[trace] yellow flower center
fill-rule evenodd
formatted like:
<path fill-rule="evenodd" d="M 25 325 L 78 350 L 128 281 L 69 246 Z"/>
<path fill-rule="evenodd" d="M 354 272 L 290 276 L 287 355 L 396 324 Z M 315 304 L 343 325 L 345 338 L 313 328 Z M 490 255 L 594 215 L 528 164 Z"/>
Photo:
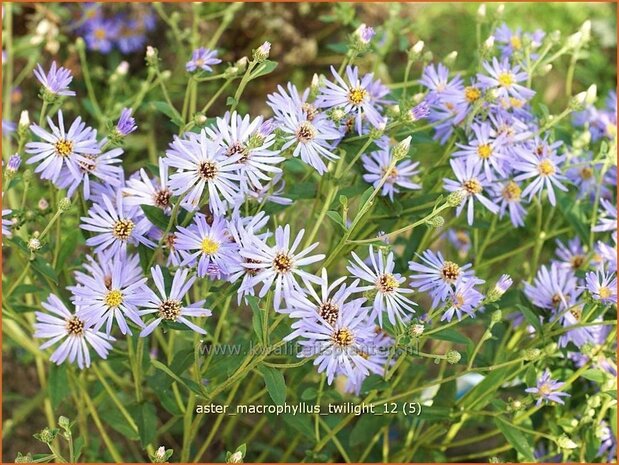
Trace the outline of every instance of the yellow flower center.
<path fill-rule="evenodd" d="M 478 146 L 477 151 L 479 157 L 483 159 L 488 159 L 492 154 L 492 147 L 488 144 L 482 144 Z"/>
<path fill-rule="evenodd" d="M 335 343 L 340 346 L 347 346 L 352 344 L 354 338 L 352 332 L 347 328 L 343 328 L 334 332 L 332 338 Z"/>
<path fill-rule="evenodd" d="M 473 195 L 481 193 L 483 189 L 481 185 L 478 180 L 474 179 L 464 181 L 463 185 L 465 190 L 469 195 Z"/>
<path fill-rule="evenodd" d="M 118 307 L 123 301 L 123 295 L 121 291 L 119 290 L 111 290 L 105 295 L 104 299 L 104 303 L 109 307 Z"/>
<path fill-rule="evenodd" d="M 208 255 L 212 255 L 218 252 L 220 246 L 219 243 L 209 238 L 204 238 L 201 243 L 201 250 L 203 254 Z"/>
<path fill-rule="evenodd" d="M 454 297 L 453 295 L 452 301 L 454 306 L 459 309 L 460 308 L 464 305 L 465 301 L 463 296 L 461 293 L 457 293 Z"/>
<path fill-rule="evenodd" d="M 480 90 L 478 88 L 471 86 L 469 86 L 465 88 L 464 93 L 466 99 L 469 103 L 473 103 L 474 102 L 480 98 L 481 94 Z"/>
<path fill-rule="evenodd" d="M 348 98 L 349 102 L 355 105 L 359 105 L 363 103 L 367 97 L 368 93 L 366 90 L 360 87 L 356 87 L 358 88 L 351 89 L 348 94 Z"/>
<path fill-rule="evenodd" d="M 97 28 L 94 32 L 94 35 L 96 39 L 101 40 L 106 38 L 106 33 L 105 29 L 101 28 Z"/>
<path fill-rule="evenodd" d="M 510 87 L 510 86 L 515 83 L 513 74 L 509 72 L 503 72 L 498 75 L 498 80 L 501 86 L 504 87 Z"/>
<path fill-rule="evenodd" d="M 607 287 L 600 287 L 598 294 L 599 293 L 600 298 L 605 299 L 609 298 L 612 294 L 612 291 Z"/>
<path fill-rule="evenodd" d="M 538 388 L 539 390 L 539 394 L 543 396 L 545 396 L 549 395 L 552 391 L 552 389 L 550 385 L 546 383 L 544 383 Z"/>
<path fill-rule="evenodd" d="M 512 97 L 510 97 L 509 101 L 511 106 L 514 108 L 519 109 L 523 107 L 525 102 L 524 100 L 519 99 Z"/>
<path fill-rule="evenodd" d="M 120 219 L 114 223 L 112 231 L 113 236 L 122 241 L 127 240 L 130 236 L 135 225 L 131 220 L 127 219 Z"/>
<path fill-rule="evenodd" d="M 510 40 L 510 42 L 513 48 L 519 50 L 517 49 L 521 49 L 522 45 L 521 39 L 517 36 L 512 36 Z"/>
<path fill-rule="evenodd" d="M 593 170 L 589 167 L 585 167 L 581 169 L 580 174 L 582 179 L 584 180 L 588 180 L 592 178 L 593 174 Z"/>
<path fill-rule="evenodd" d="M 546 159 L 544 159 L 539 163 L 538 168 L 539 173 L 543 176 L 548 176 L 552 175 L 556 172 L 555 168 L 553 164 L 550 160 Z"/>
<path fill-rule="evenodd" d="M 383 293 L 389 293 L 393 291 L 398 288 L 399 288 L 399 284 L 395 277 L 391 273 L 387 273 L 381 276 L 380 276 L 376 284 L 379 291 Z"/>
<path fill-rule="evenodd" d="M 62 157 L 66 157 L 72 154 L 73 150 L 73 142 L 69 140 L 63 139 L 57 141 L 54 146 L 55 147 L 55 151 L 57 155 Z"/>
<path fill-rule="evenodd" d="M 503 198 L 509 201 L 516 201 L 520 200 L 521 194 L 521 188 L 513 181 L 511 181 L 506 184 L 502 191 Z"/>

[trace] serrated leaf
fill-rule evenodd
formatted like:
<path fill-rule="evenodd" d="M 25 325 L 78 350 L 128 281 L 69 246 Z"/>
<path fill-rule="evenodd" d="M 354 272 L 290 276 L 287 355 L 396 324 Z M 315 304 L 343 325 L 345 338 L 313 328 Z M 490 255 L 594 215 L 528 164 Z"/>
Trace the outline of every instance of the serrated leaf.
<path fill-rule="evenodd" d="M 280 370 L 272 367 L 263 366 L 259 369 L 262 375 L 269 395 L 276 405 L 283 405 L 286 399 L 286 386 L 284 377 Z"/>

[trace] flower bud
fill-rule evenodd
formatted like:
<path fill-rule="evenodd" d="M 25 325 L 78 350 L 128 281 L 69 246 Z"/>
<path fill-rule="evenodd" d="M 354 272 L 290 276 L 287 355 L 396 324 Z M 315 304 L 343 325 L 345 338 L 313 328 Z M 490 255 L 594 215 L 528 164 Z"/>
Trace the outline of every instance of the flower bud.
<path fill-rule="evenodd" d="M 29 453 L 25 455 L 22 455 L 21 452 L 18 452 L 17 456 L 14 461 L 16 463 L 35 463 L 33 458 L 31 454 Z"/>
<path fill-rule="evenodd" d="M 586 100 L 587 96 L 587 93 L 588 92 L 584 91 L 577 94 L 570 99 L 568 106 L 572 111 L 578 111 L 584 109 L 585 107 Z"/>
<path fill-rule="evenodd" d="M 539 69 L 538 75 L 540 76 L 544 76 L 548 74 L 553 68 L 553 66 L 551 63 L 547 63 L 549 64 L 546 64 Z"/>
<path fill-rule="evenodd" d="M 57 434 L 57 430 L 50 430 L 50 428 L 46 427 L 39 433 L 34 435 L 35 438 L 44 443 L 49 444 L 54 440 Z"/>
<path fill-rule="evenodd" d="M 491 316 L 491 321 L 494 325 L 495 324 L 499 323 L 502 319 L 502 312 L 501 310 L 497 310 L 493 312 Z"/>
<path fill-rule="evenodd" d="M 58 420 L 58 424 L 61 428 L 66 429 L 70 429 L 70 421 L 67 417 L 61 416 L 60 416 Z"/>
<path fill-rule="evenodd" d="M 269 58 L 271 47 L 271 43 L 267 41 L 265 41 L 262 45 L 253 51 L 253 57 L 258 63 L 263 62 Z"/>
<path fill-rule="evenodd" d="M 419 40 L 415 43 L 408 53 L 408 57 L 409 61 L 413 62 L 419 59 L 424 48 L 424 41 Z"/>
<path fill-rule="evenodd" d="M 61 212 L 65 212 L 68 211 L 71 207 L 71 200 L 68 198 L 64 198 L 60 200 L 58 204 L 58 208 Z"/>
<path fill-rule="evenodd" d="M 23 128 L 27 129 L 30 125 L 30 123 L 29 114 L 27 110 L 23 110 L 20 115 L 18 126 L 21 128 Z"/>
<path fill-rule="evenodd" d="M 410 336 L 415 337 L 420 337 L 423 333 L 425 329 L 425 325 L 418 323 L 414 323 L 416 324 L 411 324 L 409 327 L 409 332 Z"/>
<path fill-rule="evenodd" d="M 496 13 L 497 18 L 501 18 L 503 16 L 505 8 L 505 5 L 503 4 L 499 4 L 497 8 Z"/>
<path fill-rule="evenodd" d="M 397 160 L 401 160 L 407 156 L 410 149 L 411 139 L 412 141 L 412 136 L 408 136 L 408 137 L 398 143 L 392 150 L 392 156 Z"/>
<path fill-rule="evenodd" d="M 534 348 L 530 348 L 525 351 L 524 356 L 525 360 L 528 361 L 533 361 L 537 359 L 541 356 L 541 352 L 540 349 Z"/>
<path fill-rule="evenodd" d="M 458 55 L 458 51 L 451 51 L 443 60 L 444 64 L 448 67 L 452 67 L 454 65 Z"/>
<path fill-rule="evenodd" d="M 45 198 L 41 198 L 38 203 L 38 208 L 42 211 L 44 211 L 48 209 L 49 207 L 49 203 Z"/>
<path fill-rule="evenodd" d="M 453 350 L 449 350 L 446 355 L 446 359 L 449 364 L 456 364 L 460 361 L 461 357 L 461 354 L 457 351 Z"/>
<path fill-rule="evenodd" d="M 199 126 L 200 126 L 204 125 L 207 121 L 207 117 L 204 114 L 200 113 L 196 113 L 194 116 L 194 123 Z"/>
<path fill-rule="evenodd" d="M 430 110 L 430 106 L 426 99 L 421 101 L 421 102 L 412 108 L 409 112 L 409 119 L 413 122 L 426 118 L 429 114 Z"/>
<path fill-rule="evenodd" d="M 486 6 L 485 4 L 481 4 L 478 9 L 477 12 L 477 17 L 479 20 L 483 20 L 486 16 L 487 11 L 486 10 Z"/>
<path fill-rule="evenodd" d="M 158 50 L 155 48 L 149 45 L 148 47 L 147 45 L 145 59 L 148 66 L 158 66 Z"/>
<path fill-rule="evenodd" d="M 18 170 L 20 166 L 22 161 L 20 156 L 18 156 L 20 155 L 16 153 L 10 157 L 7 163 L 7 166 L 5 170 L 5 174 L 8 178 L 13 177 Z"/>
<path fill-rule="evenodd" d="M 426 223 L 430 226 L 435 228 L 439 228 L 443 226 L 445 222 L 444 217 L 443 217 L 439 215 L 436 216 L 431 218 L 426 221 Z"/>
<path fill-rule="evenodd" d="M 585 104 L 589 105 L 593 105 L 595 102 L 597 98 L 597 86 L 593 83 L 587 90 L 585 96 Z"/>
<path fill-rule="evenodd" d="M 451 207 L 456 207 L 460 205 L 464 199 L 466 195 L 464 191 L 462 190 L 458 190 L 449 194 L 449 195 L 446 200 L 446 204 Z"/>
<path fill-rule="evenodd" d="M 244 72 L 247 68 L 249 61 L 248 57 L 244 56 L 235 62 L 235 67 L 239 70 L 237 71 L 241 73 Z"/>
<path fill-rule="evenodd" d="M 358 45 L 368 45 L 376 33 L 372 27 L 370 27 L 363 23 L 355 30 L 354 35 L 354 39 Z"/>
<path fill-rule="evenodd" d="M 241 451 L 237 451 L 233 453 L 232 453 L 227 460 L 227 463 L 243 463 L 243 455 Z"/>
<path fill-rule="evenodd" d="M 41 247 L 42 246 L 40 241 L 38 238 L 38 234 L 37 237 L 33 237 L 28 240 L 27 245 L 28 249 L 32 252 L 34 252 L 38 251 Z"/>
<path fill-rule="evenodd" d="M 485 40 L 483 46 L 485 50 L 490 51 L 494 48 L 495 42 L 495 37 L 492 35 Z"/>
<path fill-rule="evenodd" d="M 578 446 L 575 442 L 570 439 L 567 435 L 564 434 L 558 438 L 556 442 L 559 448 L 569 450 L 577 448 Z"/>
<path fill-rule="evenodd" d="M 129 68 L 129 63 L 126 61 L 121 61 L 119 65 L 117 67 L 115 71 L 116 74 L 120 76 L 126 76 L 128 72 Z"/>

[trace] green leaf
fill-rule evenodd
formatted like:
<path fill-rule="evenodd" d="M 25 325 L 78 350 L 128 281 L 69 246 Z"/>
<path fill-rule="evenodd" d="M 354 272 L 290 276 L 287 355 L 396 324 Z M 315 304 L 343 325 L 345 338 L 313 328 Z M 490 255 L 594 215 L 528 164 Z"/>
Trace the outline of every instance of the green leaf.
<path fill-rule="evenodd" d="M 346 226 L 341 216 L 338 212 L 332 211 L 327 211 L 327 216 L 338 225 L 345 231 L 347 230 Z"/>
<path fill-rule="evenodd" d="M 557 199 L 558 210 L 561 212 L 563 216 L 583 241 L 588 241 L 589 235 L 589 229 L 587 225 L 587 217 L 580 201 L 575 202 L 571 196 L 561 191 L 555 190 Z"/>
<path fill-rule="evenodd" d="M 451 329 L 445 329 L 431 335 L 432 338 L 451 342 L 460 344 L 469 345 L 474 345 L 471 339 L 461 334 L 455 330 Z"/>
<path fill-rule="evenodd" d="M 56 273 L 50 264 L 41 257 L 37 256 L 34 260 L 31 261 L 32 267 L 36 272 L 45 277 L 51 280 L 54 284 L 58 284 L 58 278 Z"/>
<path fill-rule="evenodd" d="M 246 296 L 246 299 L 250 306 L 252 310 L 252 325 L 253 329 L 258 341 L 261 342 L 263 341 L 264 330 L 263 323 L 263 310 L 261 310 L 258 304 L 258 299 L 254 296 Z"/>
<path fill-rule="evenodd" d="M 182 117 L 178 111 L 174 108 L 170 106 L 167 102 L 161 101 L 155 101 L 150 103 L 158 111 L 169 117 L 173 124 L 179 127 L 183 125 L 183 121 Z"/>
<path fill-rule="evenodd" d="M 531 463 L 535 462 L 535 458 L 533 455 L 533 450 L 531 445 L 523 433 L 519 430 L 513 427 L 513 425 L 501 417 L 496 417 L 494 420 L 497 427 L 503 434 L 509 443 L 524 457 L 525 461 Z"/>
<path fill-rule="evenodd" d="M 284 377 L 280 370 L 271 367 L 263 366 L 259 369 L 262 375 L 268 392 L 271 398 L 276 405 L 283 405 L 286 399 L 286 386 Z"/>
<path fill-rule="evenodd" d="M 141 208 L 148 220 L 156 226 L 164 231 L 166 230 L 170 220 L 169 216 L 166 216 L 162 209 L 154 206 L 148 205 L 141 205 Z"/>
<path fill-rule="evenodd" d="M 598 369 L 589 369 L 584 371 L 581 375 L 584 378 L 594 382 L 597 384 L 603 384 L 607 377 L 607 375 L 602 371 Z"/>
<path fill-rule="evenodd" d="M 281 415 L 281 417 L 285 423 L 310 439 L 314 440 L 314 431 L 312 425 L 311 420 L 309 416 L 305 414 L 298 414 L 294 415 L 289 413 Z"/>
<path fill-rule="evenodd" d="M 59 365 L 51 364 L 49 370 L 48 387 L 49 395 L 53 408 L 56 409 L 62 400 L 69 394 L 69 390 L 67 389 L 68 383 L 68 379 L 66 371 L 66 365 Z"/>
<path fill-rule="evenodd" d="M 524 305 L 517 304 L 516 307 L 521 311 L 527 322 L 533 326 L 538 334 L 539 336 L 543 335 L 542 325 L 538 316 L 529 308 Z"/>
<path fill-rule="evenodd" d="M 157 417 L 156 410 L 153 404 L 148 403 L 144 403 L 136 409 L 136 413 L 135 417 L 142 447 L 145 447 L 149 444 L 153 443 L 156 437 L 157 425 Z"/>
<path fill-rule="evenodd" d="M 306 401 L 310 401 L 316 398 L 318 393 L 317 392 L 316 388 L 312 387 L 309 387 L 304 390 L 301 395 L 301 400 Z"/>
<path fill-rule="evenodd" d="M 270 60 L 266 60 L 258 66 L 258 67 L 251 75 L 251 80 L 268 74 L 272 72 L 277 67 L 278 63 Z"/>
<path fill-rule="evenodd" d="M 71 255 L 76 250 L 78 242 L 83 241 L 83 237 L 81 231 L 77 229 L 71 232 L 71 233 L 64 236 L 61 244 L 56 265 L 56 273 L 60 273 L 62 270 L 67 268 L 68 259 Z"/>
<path fill-rule="evenodd" d="M 202 397 L 204 397 L 204 393 L 201 386 L 193 381 L 189 379 L 180 377 L 171 370 L 165 365 L 157 360 L 153 360 L 152 365 L 157 369 L 162 371 L 178 383 Z"/>
<path fill-rule="evenodd" d="M 74 450 L 74 459 L 75 463 L 79 463 L 81 462 L 79 459 L 81 455 L 81 453 L 85 444 L 85 440 L 80 436 L 74 440 L 73 448 Z"/>
<path fill-rule="evenodd" d="M 358 446 L 369 444 L 373 436 L 379 432 L 389 421 L 389 416 L 387 415 L 380 416 L 369 414 L 364 414 L 356 423 L 350 435 L 349 442 L 351 448 Z M 377 412 L 381 412 L 382 406 L 376 406 Z"/>

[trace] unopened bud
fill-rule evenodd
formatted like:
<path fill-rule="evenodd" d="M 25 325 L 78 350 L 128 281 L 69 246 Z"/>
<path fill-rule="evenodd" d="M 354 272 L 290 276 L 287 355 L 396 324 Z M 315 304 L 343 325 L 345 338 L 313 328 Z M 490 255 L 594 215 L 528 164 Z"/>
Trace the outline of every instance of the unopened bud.
<path fill-rule="evenodd" d="M 420 337 L 423 333 L 426 327 L 422 324 L 416 323 L 417 324 L 412 324 L 409 328 L 409 334 L 413 337 Z"/>
<path fill-rule="evenodd" d="M 419 59 L 424 48 L 424 41 L 419 40 L 421 41 L 417 41 L 409 51 L 408 56 L 409 61 L 413 62 Z"/>
<path fill-rule="evenodd" d="M 33 237 L 28 240 L 27 245 L 28 249 L 32 252 L 34 252 L 38 251 L 41 247 L 41 243 L 38 237 Z"/>
<path fill-rule="evenodd" d="M 525 360 L 528 361 L 533 361 L 537 359 L 541 356 L 541 352 L 539 349 L 535 348 L 530 348 L 525 351 L 524 356 Z"/>
<path fill-rule="evenodd" d="M 27 128 L 31 125 L 30 124 L 29 114 L 27 110 L 23 110 L 20 115 L 19 122 L 18 124 L 20 128 Z"/>
<path fill-rule="evenodd" d="M 249 61 L 248 57 L 244 56 L 235 62 L 235 66 L 238 70 L 238 72 L 244 72 L 247 68 Z"/>
<path fill-rule="evenodd" d="M 493 49 L 495 42 L 495 37 L 492 35 L 485 40 L 483 45 L 486 50 L 488 50 L 488 51 Z"/>
<path fill-rule="evenodd" d="M 452 350 L 451 350 L 446 353 L 446 359 L 449 364 L 456 364 L 460 361 L 461 357 L 461 355 L 458 351 Z"/>
<path fill-rule="evenodd" d="M 446 200 L 446 204 L 451 207 L 456 207 L 460 205 L 463 201 L 466 195 L 464 191 L 462 190 L 458 190 L 449 194 L 449 195 Z"/>
<path fill-rule="evenodd" d="M 61 212 L 65 212 L 68 211 L 71 207 L 71 200 L 68 198 L 64 198 L 60 200 L 58 204 L 58 208 Z"/>
<path fill-rule="evenodd" d="M 443 61 L 444 63 L 447 67 L 451 67 L 454 65 L 458 55 L 458 51 L 452 51 L 445 57 Z"/>
<path fill-rule="evenodd" d="M 427 220 L 426 223 L 430 226 L 435 228 L 439 228 L 443 226 L 445 222 L 444 217 L 437 215 Z"/>
<path fill-rule="evenodd" d="M 126 61 L 121 61 L 121 63 L 117 66 L 116 71 L 115 71 L 117 75 L 122 76 L 123 76 L 127 75 L 129 68 L 129 63 Z"/>
<path fill-rule="evenodd" d="M 145 58 L 147 65 L 152 66 L 158 66 L 158 53 L 157 49 L 151 46 L 147 46 Z"/>
<path fill-rule="evenodd" d="M 559 448 L 569 450 L 577 448 L 578 446 L 574 441 L 570 439 L 567 435 L 564 434 L 558 438 L 556 442 Z"/>
<path fill-rule="evenodd" d="M 253 51 L 253 58 L 258 62 L 263 62 L 269 58 L 271 47 L 271 43 L 267 41 L 265 41 L 262 45 Z"/>
<path fill-rule="evenodd" d="M 496 13 L 497 18 L 501 18 L 503 16 L 505 8 L 505 5 L 503 4 L 499 4 L 497 8 Z"/>
<path fill-rule="evenodd" d="M 551 63 L 548 63 L 541 67 L 538 72 L 539 76 L 544 76 L 546 75 L 552 70 L 553 66 Z"/>
<path fill-rule="evenodd" d="M 230 455 L 230 456 L 227 461 L 227 463 L 243 463 L 243 455 L 241 451 L 237 451 Z"/>
<path fill-rule="evenodd" d="M 41 198 L 38 203 L 38 208 L 43 211 L 47 210 L 49 206 L 49 205 L 48 201 L 44 198 Z"/>
<path fill-rule="evenodd" d="M 407 156 L 410 149 L 411 139 L 412 141 L 412 136 L 408 136 L 408 137 L 398 143 L 392 150 L 392 156 L 397 160 L 401 160 Z"/>
<path fill-rule="evenodd" d="M 589 105 L 593 105 L 595 102 L 597 98 L 597 86 L 593 83 L 587 90 L 585 96 L 585 104 Z"/>
<path fill-rule="evenodd" d="M 372 39 L 376 34 L 373 28 L 366 25 L 367 24 L 362 24 L 354 31 L 354 38 L 358 45 L 368 45 Z"/>
<path fill-rule="evenodd" d="M 27 455 L 22 455 L 21 452 L 18 452 L 17 457 L 16 457 L 14 462 L 17 463 L 35 463 L 31 453 L 25 454 Z"/>
<path fill-rule="evenodd" d="M 495 324 L 500 322 L 502 319 L 502 312 L 501 310 L 497 310 L 493 312 L 491 316 L 491 322 Z"/>
<path fill-rule="evenodd" d="M 484 19 L 486 16 L 487 11 L 486 10 L 486 6 L 485 4 L 481 4 L 478 9 L 477 12 L 477 18 L 480 19 Z"/>

